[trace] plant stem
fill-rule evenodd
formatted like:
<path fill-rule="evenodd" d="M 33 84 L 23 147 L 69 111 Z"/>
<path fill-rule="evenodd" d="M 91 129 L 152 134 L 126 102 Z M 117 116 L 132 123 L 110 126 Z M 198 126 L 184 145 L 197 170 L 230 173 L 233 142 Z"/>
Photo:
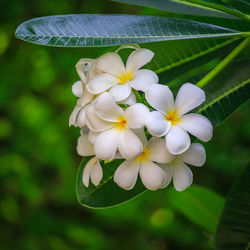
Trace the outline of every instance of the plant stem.
<path fill-rule="evenodd" d="M 250 38 L 246 38 L 226 57 L 212 70 L 200 80 L 197 84 L 197 86 L 201 88 L 203 87 L 209 82 L 222 70 L 241 52 L 249 43 L 250 42 Z"/>
<path fill-rule="evenodd" d="M 137 101 L 141 103 L 143 102 L 141 95 L 138 93 L 140 92 L 138 92 L 134 89 L 132 90 L 135 95 Z"/>

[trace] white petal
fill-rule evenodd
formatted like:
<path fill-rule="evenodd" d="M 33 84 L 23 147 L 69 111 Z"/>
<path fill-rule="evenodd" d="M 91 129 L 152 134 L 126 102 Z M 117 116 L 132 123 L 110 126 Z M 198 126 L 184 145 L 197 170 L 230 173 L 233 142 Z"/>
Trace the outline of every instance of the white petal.
<path fill-rule="evenodd" d="M 88 139 L 91 144 L 94 144 L 96 140 L 96 139 L 99 134 L 98 132 L 93 132 L 95 131 L 90 130 L 88 134 Z"/>
<path fill-rule="evenodd" d="M 102 168 L 100 164 L 99 159 L 96 164 L 93 167 L 90 175 L 91 181 L 95 186 L 98 186 L 101 180 L 102 180 L 103 174 Z"/>
<path fill-rule="evenodd" d="M 147 147 L 148 146 L 148 142 L 147 138 L 145 134 L 144 128 L 139 128 L 141 129 L 134 129 L 133 132 L 135 133 L 142 143 L 143 147 Z"/>
<path fill-rule="evenodd" d="M 168 183 L 170 183 L 173 176 L 173 167 L 172 167 L 167 164 L 158 164 L 162 169 L 164 172 L 166 176 L 166 177 L 165 181 L 161 187 L 162 188 L 164 188 L 170 184 Z"/>
<path fill-rule="evenodd" d="M 85 166 L 83 171 L 82 180 L 83 184 L 87 187 L 89 186 L 89 181 L 90 175 L 94 165 L 98 162 L 98 159 L 96 157 L 92 157 L 94 158 L 91 158 Z"/>
<path fill-rule="evenodd" d="M 181 160 L 189 164 L 200 167 L 201 166 L 205 163 L 206 159 L 206 153 L 204 148 L 201 144 L 197 143 L 192 143 L 187 151 L 182 154 L 181 156 Z"/>
<path fill-rule="evenodd" d="M 138 70 L 135 74 L 132 81 L 130 83 L 133 88 L 140 91 L 146 92 L 151 85 L 158 83 L 158 77 L 153 71 L 146 69 L 140 69 L 142 70 Z"/>
<path fill-rule="evenodd" d="M 77 126 L 77 117 L 81 109 L 81 107 L 77 105 L 76 105 L 70 116 L 69 121 L 69 126 L 73 125 L 76 126 Z"/>
<path fill-rule="evenodd" d="M 152 137 L 149 141 L 148 145 L 149 155 L 150 160 L 151 160 L 158 163 L 167 163 L 172 161 L 175 157 L 175 156 L 169 153 L 166 147 L 166 143 L 164 139 L 155 137 Z"/>
<path fill-rule="evenodd" d="M 113 159 L 117 150 L 118 143 L 120 136 L 120 132 L 118 129 L 114 128 L 110 129 L 100 133 L 96 139 L 94 146 L 94 151 L 97 157 L 100 159 L 109 161 Z"/>
<path fill-rule="evenodd" d="M 150 134 L 157 137 L 160 137 L 164 135 L 169 131 L 171 124 L 171 123 L 166 120 L 164 116 L 160 112 L 156 111 L 153 111 L 148 114 L 145 121 L 146 126 Z"/>
<path fill-rule="evenodd" d="M 114 97 L 116 101 L 121 101 L 127 99 L 131 93 L 131 88 L 129 83 L 125 83 L 127 84 L 118 84 L 112 87 L 109 91 L 110 94 Z"/>
<path fill-rule="evenodd" d="M 162 186 L 166 181 L 166 176 L 163 170 L 156 164 L 151 161 L 141 161 L 139 171 L 141 179 L 145 187 L 151 190 L 156 190 L 162 187 Z"/>
<path fill-rule="evenodd" d="M 76 122 L 77 126 L 81 127 L 85 125 L 86 123 L 86 113 L 88 106 L 87 106 L 83 108 L 82 108 L 78 114 Z"/>
<path fill-rule="evenodd" d="M 92 94 L 99 94 L 118 84 L 118 79 L 115 77 L 109 74 L 105 73 L 98 75 L 91 80 L 90 80 L 86 86 L 87 90 Z"/>
<path fill-rule="evenodd" d="M 129 129 L 123 129 L 125 130 L 121 130 L 118 146 L 119 151 L 124 158 L 129 160 L 134 158 L 140 154 L 142 153 L 143 147 L 141 142 L 137 136 Z"/>
<path fill-rule="evenodd" d="M 179 124 L 180 127 L 187 131 L 191 134 L 195 136 L 199 139 L 205 142 L 209 141 L 212 137 L 213 128 L 211 123 L 205 116 L 198 114 L 188 114 L 183 116 L 180 123 Z"/>
<path fill-rule="evenodd" d="M 79 60 L 76 65 L 76 69 L 79 76 L 81 80 L 85 85 L 87 81 L 86 76 L 87 66 L 88 64 L 93 62 L 94 61 L 93 59 L 83 58 Z"/>
<path fill-rule="evenodd" d="M 120 57 L 117 53 L 113 52 L 110 52 L 105 54 L 98 59 L 97 68 L 102 71 L 110 74 L 114 76 L 117 76 L 125 72 L 125 68 L 123 63 Z"/>
<path fill-rule="evenodd" d="M 89 156 L 94 155 L 94 149 L 93 145 L 89 142 L 88 137 L 88 135 L 82 135 L 78 138 L 77 149 L 77 153 L 82 156 Z"/>
<path fill-rule="evenodd" d="M 83 90 L 82 86 L 82 82 L 80 81 L 75 82 L 72 86 L 72 92 L 76 97 L 80 97 L 82 94 Z"/>
<path fill-rule="evenodd" d="M 136 183 L 139 169 L 139 162 L 133 161 L 135 160 L 129 161 L 125 160 L 116 170 L 114 176 L 114 182 L 123 189 L 130 190 L 133 188 Z"/>
<path fill-rule="evenodd" d="M 168 86 L 163 85 L 159 84 L 154 84 L 146 91 L 145 96 L 146 99 L 149 104 L 154 108 L 164 114 L 169 110 L 172 110 L 174 106 L 174 102 L 173 95 L 171 91 Z"/>
<path fill-rule="evenodd" d="M 136 103 L 136 99 L 135 94 L 131 91 L 130 95 L 125 100 L 117 102 L 120 104 L 124 104 L 131 105 Z"/>
<path fill-rule="evenodd" d="M 187 83 L 183 85 L 182 86 L 179 90 L 177 96 L 176 95 L 175 105 L 180 115 L 184 114 L 197 107 L 202 103 L 205 101 L 205 94 L 203 90 L 193 84 Z"/>
<path fill-rule="evenodd" d="M 138 49 L 134 51 L 129 55 L 129 56 L 127 60 L 126 66 L 126 70 L 129 71 L 135 72 L 136 71 L 140 68 L 146 64 L 151 61 L 154 55 L 155 54 L 151 51 L 147 49 Z"/>
<path fill-rule="evenodd" d="M 91 80 L 98 75 L 104 73 L 104 72 L 98 69 L 97 70 L 97 65 L 98 59 L 94 59 L 96 60 L 93 60 L 93 62 L 88 64 L 87 77 L 87 81 L 90 81 Z"/>
<path fill-rule="evenodd" d="M 95 105 L 95 111 L 98 116 L 102 119 L 106 121 L 112 122 L 116 122 L 120 120 L 118 119 L 125 114 L 124 113 L 123 109 L 116 104 L 114 99 L 110 93 L 106 92 L 105 92 L 99 96 Z"/>
<path fill-rule="evenodd" d="M 182 191 L 184 190 L 191 185 L 193 180 L 193 176 L 192 172 L 187 165 L 182 162 L 180 162 L 174 166 L 173 169 L 174 173 L 173 174 L 173 182 L 174 186 L 177 191 Z"/>
<path fill-rule="evenodd" d="M 113 127 L 114 126 L 113 123 L 108 122 L 101 119 L 97 116 L 95 110 L 95 106 L 91 104 L 92 105 L 89 105 L 86 112 L 86 116 L 90 124 L 89 124 L 90 129 L 96 132 L 99 132 L 104 131 Z"/>
<path fill-rule="evenodd" d="M 144 104 L 140 103 L 137 103 L 130 106 L 126 109 L 124 114 L 127 119 L 127 126 L 130 128 L 134 129 L 141 128 L 145 126 L 145 119 L 148 114 L 149 114 L 149 110 Z"/>
<path fill-rule="evenodd" d="M 171 154 L 180 154 L 187 150 L 189 148 L 190 144 L 190 138 L 186 131 L 185 131 L 177 126 L 172 126 L 166 136 L 166 146 L 168 150 Z"/>
<path fill-rule="evenodd" d="M 83 92 L 80 98 L 78 99 L 77 104 L 78 105 L 82 107 L 83 107 L 87 104 L 91 102 L 94 98 L 94 95 L 93 95 L 87 91 L 87 90 L 84 86 L 83 91 Z"/>

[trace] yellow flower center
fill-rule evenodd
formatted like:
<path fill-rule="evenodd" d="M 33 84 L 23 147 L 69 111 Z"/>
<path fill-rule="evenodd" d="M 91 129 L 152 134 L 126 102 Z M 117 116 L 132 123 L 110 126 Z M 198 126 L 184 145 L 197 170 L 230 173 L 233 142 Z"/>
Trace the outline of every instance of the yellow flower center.
<path fill-rule="evenodd" d="M 127 82 L 132 80 L 133 79 L 132 74 L 132 72 L 124 72 L 126 73 L 122 73 L 119 78 L 120 82 L 118 83 L 123 84 L 127 83 Z"/>
<path fill-rule="evenodd" d="M 124 117 L 122 117 L 118 120 L 119 121 L 115 123 L 117 124 L 115 124 L 118 129 L 126 129 L 127 121 L 128 120 Z"/>
<path fill-rule="evenodd" d="M 179 123 L 181 119 L 179 115 L 178 114 L 177 110 L 175 108 L 174 110 L 167 112 L 166 116 L 166 120 L 172 123 L 170 124 L 173 126 Z"/>
<path fill-rule="evenodd" d="M 146 148 L 144 148 L 142 153 L 138 156 L 137 155 L 136 161 L 140 161 L 139 162 L 143 161 L 147 161 L 148 160 L 149 150 Z"/>

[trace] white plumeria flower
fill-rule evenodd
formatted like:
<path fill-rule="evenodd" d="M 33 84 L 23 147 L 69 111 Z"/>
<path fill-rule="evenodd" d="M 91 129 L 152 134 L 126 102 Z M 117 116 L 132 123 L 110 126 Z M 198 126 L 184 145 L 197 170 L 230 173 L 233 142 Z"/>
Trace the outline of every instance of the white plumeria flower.
<path fill-rule="evenodd" d="M 112 160 L 115 156 L 118 149 L 123 158 L 131 159 L 142 153 L 143 148 L 142 144 L 140 140 L 131 129 L 136 129 L 141 128 L 145 126 L 145 117 L 149 112 L 148 108 L 144 105 L 140 103 L 134 104 L 127 108 L 125 111 L 115 103 L 115 101 L 111 94 L 107 92 L 103 92 L 96 100 L 96 105 L 90 105 L 87 111 L 87 116 L 90 123 L 89 128 L 95 132 L 100 132 L 96 139 L 95 138 L 94 149 L 95 154 L 99 159 L 108 160 L 106 161 Z"/>
<path fill-rule="evenodd" d="M 145 187 L 151 190 L 156 190 L 167 186 L 171 180 L 170 176 L 165 174 L 161 167 L 155 163 L 167 163 L 172 161 L 175 157 L 168 152 L 166 148 L 164 139 L 160 138 L 152 137 L 148 142 L 144 132 L 139 136 L 143 144 L 143 149 L 142 153 L 138 156 L 130 160 L 125 160 L 117 169 L 114 176 L 114 180 L 120 187 L 124 189 L 129 190 L 133 188 L 137 180 L 138 172 Z"/>
<path fill-rule="evenodd" d="M 87 91 L 85 86 L 81 81 L 77 81 L 77 82 L 73 84 L 72 89 L 73 94 L 79 98 L 77 101 L 77 103 L 70 116 L 69 121 L 69 126 L 73 125 L 77 127 L 78 126 L 80 127 L 86 124 L 85 120 L 84 115 L 85 114 L 84 107 L 91 102 L 94 98 L 94 96 Z"/>
<path fill-rule="evenodd" d="M 150 112 L 146 120 L 146 125 L 150 134 L 158 137 L 165 136 L 166 142 L 166 146 L 169 152 L 173 154 L 181 154 L 189 148 L 190 144 L 190 138 L 187 132 L 195 136 L 199 139 L 205 142 L 211 140 L 213 128 L 211 123 L 207 118 L 202 115 L 193 113 L 191 114 L 185 114 L 188 112 L 197 107 L 205 101 L 205 95 L 203 90 L 192 84 L 186 83 L 180 88 L 175 101 L 172 93 L 168 87 L 164 85 L 156 84 L 150 87 L 146 93 L 145 97 L 148 102 L 156 111 Z"/>
<path fill-rule="evenodd" d="M 75 96 L 79 98 L 75 107 L 69 118 L 69 126 L 73 125 L 77 127 L 81 127 L 87 124 L 88 125 L 89 124 L 86 116 L 86 112 L 88 108 L 88 104 L 94 101 L 97 95 L 95 96 L 89 92 L 86 88 L 86 83 L 97 75 L 101 73 L 101 71 L 97 69 L 96 70 L 96 66 L 98 59 L 95 60 L 91 59 L 80 59 L 78 63 L 76 64 L 76 68 L 81 81 L 78 81 L 72 85 L 72 92 Z M 130 105 L 136 103 L 136 98 L 135 96 L 132 92 L 125 100 L 118 102 L 121 104 L 125 104 Z"/>
<path fill-rule="evenodd" d="M 88 82 L 87 86 L 88 91 L 94 95 L 99 94 L 105 91 L 109 91 L 115 99 L 117 101 L 122 101 L 126 99 L 130 96 L 134 96 L 131 88 L 145 92 L 152 84 L 156 84 L 158 81 L 158 77 L 153 71 L 145 69 L 139 69 L 149 62 L 150 62 L 154 54 L 153 52 L 147 49 L 137 49 L 129 55 L 125 68 L 123 61 L 120 56 L 115 52 L 111 52 L 107 53 L 99 58 L 96 66 L 99 70 L 105 72 L 97 76 Z"/>
<path fill-rule="evenodd" d="M 83 184 L 87 187 L 89 186 L 89 179 L 91 179 L 91 181 L 95 186 L 99 185 L 100 182 L 103 176 L 103 172 L 98 158 L 96 157 L 92 157 L 85 166 L 83 171 L 82 180 Z M 82 156 L 90 156 L 94 155 L 94 148 L 93 144 L 90 143 L 88 139 L 88 135 L 86 134 L 81 133 L 81 135 L 78 139 L 77 148 L 77 153 Z"/>
<path fill-rule="evenodd" d="M 185 163 L 195 166 L 200 167 L 205 163 L 206 159 L 206 155 L 204 147 L 201 144 L 197 143 L 192 143 L 187 151 L 186 151 L 182 154 L 178 155 L 173 161 L 167 164 L 163 165 L 161 165 L 162 168 L 165 172 L 167 177 L 171 179 L 173 176 L 173 182 L 174 186 L 177 191 L 182 191 L 184 190 L 191 185 L 193 180 L 193 176 L 192 172 L 188 166 Z"/>
<path fill-rule="evenodd" d="M 88 80 L 92 79 L 96 74 L 101 73 L 101 72 L 96 69 L 96 60 L 90 59 L 80 59 L 76 65 L 76 69 L 79 76 L 81 80 L 76 82 L 72 85 L 72 92 L 75 96 L 79 98 L 75 107 L 69 118 L 69 126 L 73 125 L 81 127 L 82 126 L 86 124 L 84 116 L 85 112 L 84 112 L 80 115 L 80 112 L 81 112 L 83 108 L 95 98 L 86 88 L 86 84 Z M 80 122 L 78 118 L 79 114 L 81 118 L 81 119 Z"/>

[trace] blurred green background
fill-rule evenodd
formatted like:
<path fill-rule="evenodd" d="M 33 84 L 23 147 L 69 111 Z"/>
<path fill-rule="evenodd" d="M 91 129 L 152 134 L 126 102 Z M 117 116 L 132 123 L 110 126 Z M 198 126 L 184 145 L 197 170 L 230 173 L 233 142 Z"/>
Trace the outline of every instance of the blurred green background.
<path fill-rule="evenodd" d="M 89 48 L 75 49 L 43 47 L 26 43 L 16 39 L 14 35 L 15 30 L 21 22 L 34 17 L 59 14 L 86 13 L 109 13 L 158 14 L 155 10 L 105 1 L 81 0 L 45 0 L 41 1 L 21 0 L 1 0 L 0 31 L 0 155 L 0 249 L 50 249 L 54 250 L 75 249 L 141 249 L 145 250 L 158 249 L 213 249 L 212 236 L 204 229 L 190 221 L 168 202 L 168 189 L 155 192 L 148 192 L 125 204 L 105 210 L 93 210 L 80 206 L 77 202 L 75 194 L 75 180 L 77 168 L 81 160 L 75 150 L 79 129 L 68 126 L 68 118 L 75 104 L 76 100 L 71 91 L 71 86 L 78 78 L 75 69 L 76 62 L 83 57 L 95 57 L 104 51 L 100 48 Z M 194 175 L 194 183 L 210 188 L 219 194 L 225 197 L 242 169 L 247 163 L 249 158 L 250 120 L 249 104 L 245 104 L 238 110 L 222 125 L 215 129 L 212 141 L 205 144 L 208 158 L 204 167 L 198 169 L 192 168 Z"/>

